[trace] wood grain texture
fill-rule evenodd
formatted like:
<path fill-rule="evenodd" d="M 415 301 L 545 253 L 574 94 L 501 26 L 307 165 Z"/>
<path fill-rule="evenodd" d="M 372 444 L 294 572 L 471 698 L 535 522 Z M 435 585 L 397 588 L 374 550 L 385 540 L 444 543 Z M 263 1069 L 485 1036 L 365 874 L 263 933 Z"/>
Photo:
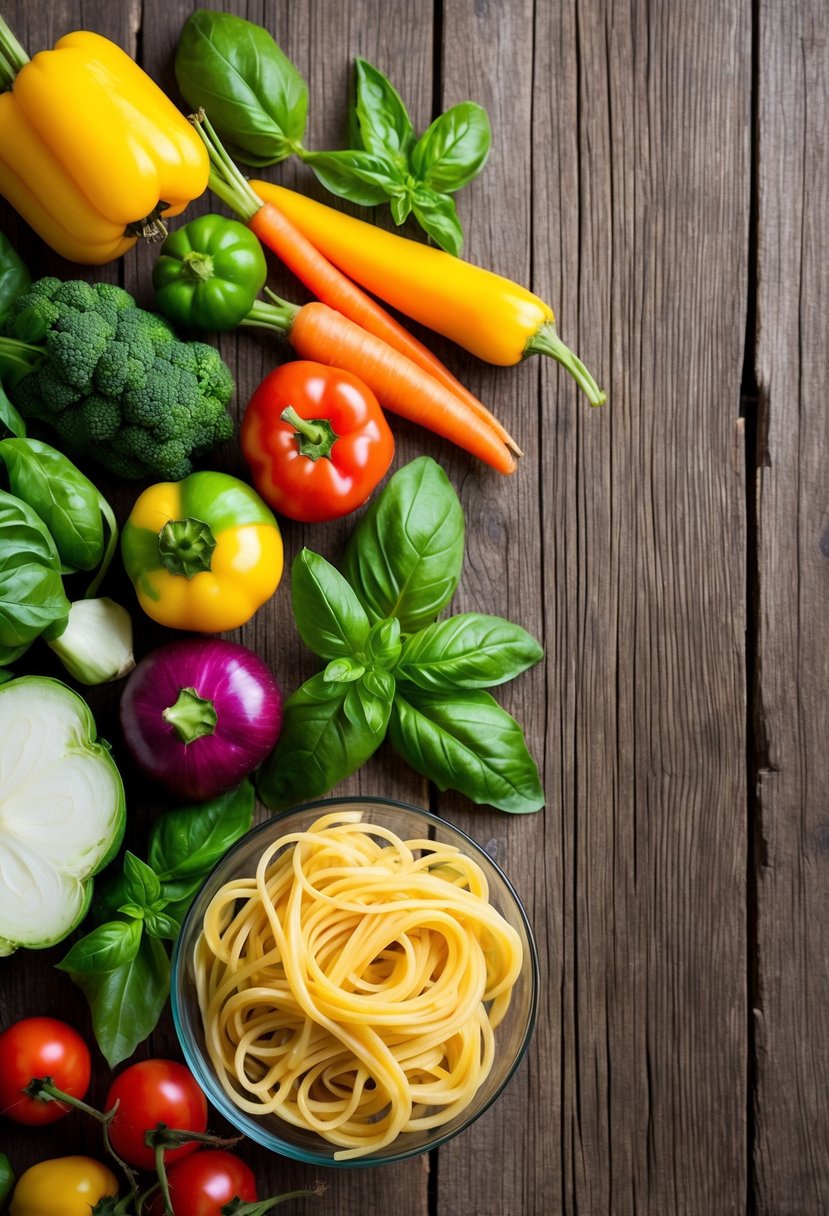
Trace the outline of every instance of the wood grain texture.
<path fill-rule="evenodd" d="M 757 377 L 760 394 L 757 489 L 758 631 L 757 727 L 758 731 L 757 843 L 756 1140 L 754 1157 L 758 1211 L 766 1216 L 796 1216 L 829 1211 L 827 1076 L 829 1072 L 829 956 L 825 939 L 829 916 L 829 762 L 825 743 L 829 726 L 829 509 L 826 462 L 829 439 L 826 304 L 829 293 L 826 247 L 829 240 L 829 165 L 825 137 L 829 114 L 829 15 L 824 4 L 807 0 L 782 6 L 763 1 L 759 11 L 758 284 Z"/>

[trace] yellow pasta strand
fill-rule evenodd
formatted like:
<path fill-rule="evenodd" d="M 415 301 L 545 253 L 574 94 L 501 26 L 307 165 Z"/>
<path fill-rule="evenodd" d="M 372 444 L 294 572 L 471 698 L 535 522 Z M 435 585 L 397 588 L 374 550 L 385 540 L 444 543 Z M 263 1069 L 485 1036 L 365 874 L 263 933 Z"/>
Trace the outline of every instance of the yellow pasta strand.
<path fill-rule="evenodd" d="M 313 1131 L 337 1147 L 336 1159 L 358 1157 L 389 1145 L 402 1133 L 440 1127 L 466 1108 L 489 1073 L 495 1054 L 494 1029 L 504 1016 L 523 962 L 520 936 L 489 902 L 486 878 L 479 866 L 455 847 L 426 839 L 403 841 L 390 830 L 361 820 L 360 811 L 323 815 L 306 832 L 286 833 L 264 851 L 253 877 L 228 881 L 211 900 L 194 953 L 196 986 L 209 1056 L 223 1089 L 240 1109 L 255 1116 L 273 1114 L 293 1125 Z"/>

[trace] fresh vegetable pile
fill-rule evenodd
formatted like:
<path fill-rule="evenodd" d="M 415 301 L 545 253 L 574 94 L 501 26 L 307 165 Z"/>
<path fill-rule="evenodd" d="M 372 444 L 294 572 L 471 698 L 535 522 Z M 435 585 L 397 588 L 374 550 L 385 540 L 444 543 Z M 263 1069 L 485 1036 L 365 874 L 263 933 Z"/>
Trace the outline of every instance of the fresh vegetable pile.
<path fill-rule="evenodd" d="M 521 727 L 489 691 L 539 663 L 543 648 L 522 627 L 493 614 L 448 611 L 462 576 L 467 520 L 450 478 L 430 454 L 396 467 L 392 414 L 469 454 L 471 475 L 515 474 L 523 452 L 508 429 L 398 317 L 408 317 L 487 362 L 507 367 L 537 352 L 559 360 L 595 406 L 605 399 L 589 370 L 559 339 L 551 307 L 522 286 L 458 258 L 464 236 L 454 196 L 486 167 L 491 135 L 487 113 L 472 100 L 454 106 L 417 134 L 401 95 L 376 66 L 357 58 L 346 149 L 314 150 L 304 145 L 309 90 L 266 29 L 227 12 L 196 10 L 183 26 L 174 63 L 187 114 L 116 45 L 90 30 L 68 34 L 32 59 L 0 17 L 0 193 L 68 268 L 34 277 L 5 236 L 0 243 L 0 954 L 64 945 L 54 965 L 88 1002 L 90 1035 L 38 1013 L 0 1029 L 0 1115 L 28 1126 L 89 1117 L 101 1127 L 101 1160 L 76 1155 L 41 1161 L 14 1180 L 14 1163 L 0 1153 L 0 1205 L 18 1216 L 76 1212 L 112 1216 L 259 1216 L 292 1195 L 258 1200 L 255 1176 L 231 1145 L 208 1132 L 209 1110 L 193 1078 L 178 1061 L 130 1058 L 146 1043 L 168 1004 L 171 947 L 204 877 L 261 815 L 325 796 L 387 744 L 432 786 L 509 813 L 535 813 L 545 805 L 542 781 Z M 248 180 L 236 162 L 262 170 L 292 156 L 303 162 L 332 194 L 368 208 L 387 202 L 397 226 L 412 216 L 431 243 L 390 232 L 267 180 Z M 149 309 L 95 272 L 141 240 L 156 243 Z M 214 336 L 235 332 L 274 364 L 245 402 Z M 353 515 L 349 540 L 335 561 L 298 541 L 301 527 Z M 290 633 L 277 639 L 255 619 L 281 587 L 284 543 L 294 554 L 285 605 Z M 289 670 L 274 672 L 264 655 L 295 652 L 297 637 L 323 664 L 303 683 Z M 275 259 L 294 276 L 307 303 L 282 300 L 267 284 Z M 111 1074 L 104 1111 L 84 1101 L 96 1070 L 92 1041 Z M 208 190 L 217 211 L 169 224 Z M 131 806 L 145 796 L 158 808 L 140 833 Z M 107 683 L 113 700 L 101 715 L 93 687 Z"/>

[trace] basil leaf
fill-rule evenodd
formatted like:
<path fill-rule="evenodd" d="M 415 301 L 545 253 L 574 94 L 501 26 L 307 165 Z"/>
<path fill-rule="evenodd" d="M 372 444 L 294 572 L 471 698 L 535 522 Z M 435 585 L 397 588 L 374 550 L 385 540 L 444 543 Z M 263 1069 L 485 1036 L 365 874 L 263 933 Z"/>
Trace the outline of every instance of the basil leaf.
<path fill-rule="evenodd" d="M 451 691 L 456 688 L 479 689 L 501 684 L 515 677 L 543 658 L 543 649 L 531 635 L 519 626 L 500 617 L 474 613 L 464 613 L 430 625 L 406 639 L 396 672 L 399 679 L 408 681 L 427 691 Z"/>
<path fill-rule="evenodd" d="M 476 803 L 483 803 L 513 813 L 537 812 L 544 804 L 544 796 L 536 766 L 527 748 L 521 727 L 487 692 L 471 691 L 455 694 L 427 694 L 407 685 L 398 685 L 389 725 L 388 736 L 392 745 L 417 772 L 435 783 L 440 790 L 455 789 Z"/>
<path fill-rule="evenodd" d="M 418 186 L 413 195 L 413 213 L 422 229 L 443 249 L 455 256 L 460 254 L 463 243 L 463 233 L 453 198 L 447 194 L 440 194 L 429 188 Z"/>
<path fill-rule="evenodd" d="M 353 656 L 364 646 L 370 627 L 368 618 L 356 595 L 344 577 L 324 558 L 304 547 L 292 564 L 292 608 L 298 630 L 303 641 L 315 653 L 325 659 Z"/>
<path fill-rule="evenodd" d="M 23 502 L 4 491 L 0 491 L 0 666 L 13 661 L 43 632 L 65 622 L 68 616 L 70 605 L 64 591 L 60 573 L 60 559 L 50 534 L 35 512 Z"/>
<path fill-rule="evenodd" d="M 412 210 L 412 198 L 411 193 L 407 191 L 405 194 L 395 195 L 390 200 L 390 208 L 393 219 L 397 226 L 402 225 L 408 217 Z"/>
<path fill-rule="evenodd" d="M 144 920 L 146 909 L 143 904 L 132 902 L 125 902 L 117 908 L 117 912 L 125 916 L 138 920 Z"/>
<path fill-rule="evenodd" d="M 388 724 L 395 687 L 394 677 L 388 672 L 367 672 L 362 680 L 350 686 L 343 701 L 343 710 L 350 723 L 358 729 L 377 734 L 384 735 Z"/>
<path fill-rule="evenodd" d="M 166 913 L 161 911 L 151 913 L 146 917 L 144 922 L 147 932 L 155 938 L 175 941 L 180 931 L 180 921 Z"/>
<path fill-rule="evenodd" d="M 376 664 L 390 671 L 394 669 L 399 660 L 402 650 L 400 622 L 395 616 L 375 622 L 372 626 L 365 644 L 366 655 Z"/>
<path fill-rule="evenodd" d="M 454 106 L 436 118 L 420 138 L 411 153 L 412 170 L 418 181 L 440 193 L 455 192 L 479 174 L 485 165 L 491 146 L 491 128 L 486 110 L 475 102 L 467 101 Z"/>
<path fill-rule="evenodd" d="M 23 417 L 9 399 L 1 383 L 0 384 L 0 428 L 4 429 L 15 437 L 24 437 L 26 433 L 26 426 Z"/>
<path fill-rule="evenodd" d="M 176 51 L 175 72 L 180 91 L 191 109 L 203 108 L 230 155 L 248 165 L 261 167 L 279 162 L 300 149 L 307 117 L 308 91 L 303 77 L 264 28 L 231 13 L 198 9 L 184 23 Z"/>
<path fill-rule="evenodd" d="M 373 502 L 350 535 L 341 569 L 372 621 L 397 616 L 403 633 L 413 632 L 435 619 L 452 598 L 460 576 L 464 551 L 464 517 L 460 502 L 445 472 L 431 457 L 419 457 L 395 472 L 380 495 Z"/>
<path fill-rule="evenodd" d="M 323 673 L 323 678 L 328 683 L 351 683 L 360 679 L 364 674 L 366 669 L 364 664 L 355 659 L 346 656 L 329 661 Z"/>
<path fill-rule="evenodd" d="M 276 747 L 257 772 L 256 785 L 260 800 L 271 810 L 278 810 L 327 794 L 337 783 L 361 767 L 376 750 L 383 738 L 382 732 L 373 732 L 350 721 L 344 711 L 344 699 L 352 685 L 327 684 L 320 673 L 301 686 L 285 703 L 282 729 Z"/>
<path fill-rule="evenodd" d="M 35 439 L 15 438 L 0 441 L 0 458 L 6 466 L 11 492 L 34 509 L 49 530 L 64 564 L 74 569 L 93 570 L 102 560 L 104 545 L 104 530 L 100 505 L 101 497 L 97 489 L 66 456 L 49 445 Z"/>
<path fill-rule="evenodd" d="M 169 992 L 170 965 L 166 949 L 158 939 L 142 934 L 137 952 L 130 962 L 106 972 L 69 972 L 70 976 L 85 995 L 91 1011 L 93 1031 L 103 1055 L 111 1068 L 128 1058 L 155 1027 L 164 1008 Z"/>
<path fill-rule="evenodd" d="M 161 893 L 161 889 L 159 879 L 151 867 L 128 850 L 125 854 L 124 861 L 124 872 L 126 883 L 127 899 L 142 908 L 147 909 L 158 900 Z"/>
<path fill-rule="evenodd" d="M 254 805 L 254 791 L 251 782 L 246 779 L 236 788 L 200 805 L 165 812 L 153 823 L 148 842 L 148 861 L 161 883 L 162 894 L 171 900 L 181 899 L 186 892 L 195 893 L 203 877 L 239 838 L 251 828 Z M 187 879 L 183 888 L 175 885 Z"/>
<path fill-rule="evenodd" d="M 413 130 L 407 109 L 399 95 L 385 75 L 359 56 L 355 61 L 355 100 L 353 105 L 355 124 L 353 128 L 359 132 L 360 147 L 366 151 L 377 155 L 390 157 L 403 170 L 408 171 L 409 152 L 413 142 Z"/>
<path fill-rule="evenodd" d="M 119 920 L 102 924 L 76 942 L 56 967 L 73 975 L 106 973 L 131 963 L 138 951 L 142 934 L 142 924 L 135 920 Z"/>
<path fill-rule="evenodd" d="M 5 234 L 0 233 L 0 325 L 4 322 L 15 300 L 27 290 L 31 282 L 29 271 Z"/>
<path fill-rule="evenodd" d="M 304 152 L 302 158 L 305 163 L 309 164 L 318 179 L 330 192 L 361 206 L 374 206 L 384 201 L 390 196 L 404 188 L 404 175 L 391 158 L 359 150 L 344 150 L 332 152 Z"/>

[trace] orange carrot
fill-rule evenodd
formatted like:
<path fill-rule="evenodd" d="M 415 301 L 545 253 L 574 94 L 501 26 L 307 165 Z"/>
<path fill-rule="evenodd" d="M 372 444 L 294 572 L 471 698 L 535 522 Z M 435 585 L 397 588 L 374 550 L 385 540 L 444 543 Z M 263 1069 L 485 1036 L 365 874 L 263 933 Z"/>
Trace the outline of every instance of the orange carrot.
<path fill-rule="evenodd" d="M 350 371 L 372 389 L 383 407 L 448 439 L 504 474 L 513 473 L 517 467 L 514 455 L 489 424 L 468 407 L 467 403 L 406 357 L 338 311 L 318 301 L 300 306 L 286 302 L 268 291 L 271 303 L 257 302 L 241 325 L 275 330 L 285 336 L 300 357 Z"/>
<path fill-rule="evenodd" d="M 253 189 L 232 161 L 203 113 L 190 116 L 206 145 L 211 159 L 210 188 L 243 219 L 263 244 L 276 255 L 316 298 L 344 315 L 406 357 L 459 398 L 484 422 L 492 428 L 503 443 L 519 457 L 522 453 L 520 447 L 500 422 L 477 397 L 468 390 L 435 355 L 368 294 L 328 260 L 302 233 L 296 225 L 274 204 L 263 200 Z"/>

